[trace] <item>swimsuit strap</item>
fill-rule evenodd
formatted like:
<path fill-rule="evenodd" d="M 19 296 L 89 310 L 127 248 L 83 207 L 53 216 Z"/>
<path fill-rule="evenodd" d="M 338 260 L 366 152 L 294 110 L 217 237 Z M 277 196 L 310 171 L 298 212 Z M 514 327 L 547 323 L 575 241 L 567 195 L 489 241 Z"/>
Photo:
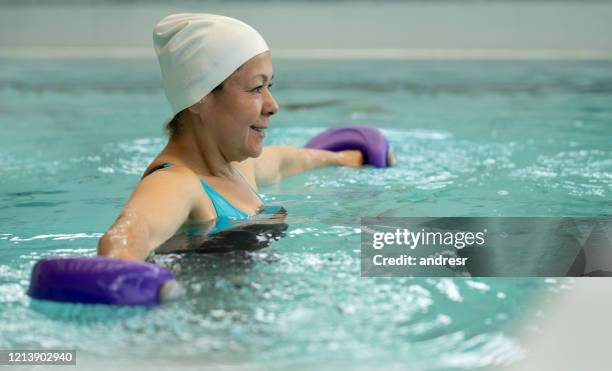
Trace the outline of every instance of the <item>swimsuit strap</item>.
<path fill-rule="evenodd" d="M 169 167 L 173 166 L 173 164 L 167 163 L 163 163 L 159 165 L 158 165 L 150 170 L 142 176 L 141 180 L 145 178 L 147 176 L 158 170 Z"/>
<path fill-rule="evenodd" d="M 234 171 L 238 173 L 238 174 L 252 191 L 262 202 L 263 204 L 263 199 L 261 198 L 259 194 L 250 184 L 241 173 L 239 170 L 234 167 L 230 165 Z"/>

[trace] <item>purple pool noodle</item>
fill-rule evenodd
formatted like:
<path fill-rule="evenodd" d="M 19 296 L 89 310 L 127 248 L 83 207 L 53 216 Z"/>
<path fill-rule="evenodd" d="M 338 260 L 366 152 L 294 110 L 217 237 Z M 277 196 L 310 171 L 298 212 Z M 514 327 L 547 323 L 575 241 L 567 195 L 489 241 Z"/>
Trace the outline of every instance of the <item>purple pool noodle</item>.
<path fill-rule="evenodd" d="M 59 258 L 45 258 L 37 262 L 33 268 L 28 295 L 35 299 L 68 302 L 75 302 L 95 304 L 130 305 L 153 305 L 159 302 L 158 293 L 164 283 L 175 279 L 170 271 L 162 267 L 147 263 L 122 260 L 103 257 L 89 257 Z"/>
<path fill-rule="evenodd" d="M 352 149 L 361 151 L 364 156 L 364 164 L 368 164 L 380 168 L 389 166 L 387 159 L 389 147 L 388 141 L 378 129 L 360 126 L 344 126 L 330 129 L 319 134 L 310 140 L 305 146 L 306 148 L 323 149 L 333 151 L 339 151 Z"/>

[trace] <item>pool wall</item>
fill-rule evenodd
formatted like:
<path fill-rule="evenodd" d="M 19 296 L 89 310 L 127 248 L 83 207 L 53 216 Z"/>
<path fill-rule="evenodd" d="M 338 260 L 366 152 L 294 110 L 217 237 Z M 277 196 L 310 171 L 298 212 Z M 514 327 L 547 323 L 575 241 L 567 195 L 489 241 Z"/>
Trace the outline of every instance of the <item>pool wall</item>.
<path fill-rule="evenodd" d="M 565 1 L 480 1 L 388 2 L 340 1 L 308 3 L 300 1 L 284 2 L 179 2 L 168 5 L 161 2 L 146 3 L 139 1 L 126 4 L 59 1 L 50 2 L 30 2 L 20 6 L 12 1 L 0 2 L 0 57 L 91 57 L 154 58 L 150 33 L 155 23 L 165 15 L 176 12 L 204 12 L 226 14 L 243 20 L 252 25 L 266 37 L 276 57 L 317 58 L 497 59 L 612 59 L 612 7 L 612 3 L 604 1 L 569 2 Z"/>

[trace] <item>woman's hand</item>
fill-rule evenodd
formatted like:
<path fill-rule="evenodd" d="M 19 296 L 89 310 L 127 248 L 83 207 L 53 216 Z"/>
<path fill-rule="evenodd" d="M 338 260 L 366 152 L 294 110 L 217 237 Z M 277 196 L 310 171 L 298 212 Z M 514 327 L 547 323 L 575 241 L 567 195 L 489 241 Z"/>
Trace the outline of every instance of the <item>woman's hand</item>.
<path fill-rule="evenodd" d="M 364 161 L 362 152 L 358 150 L 345 150 L 337 152 L 338 158 L 338 164 L 342 166 L 352 167 L 353 168 L 357 168 L 363 166 Z"/>

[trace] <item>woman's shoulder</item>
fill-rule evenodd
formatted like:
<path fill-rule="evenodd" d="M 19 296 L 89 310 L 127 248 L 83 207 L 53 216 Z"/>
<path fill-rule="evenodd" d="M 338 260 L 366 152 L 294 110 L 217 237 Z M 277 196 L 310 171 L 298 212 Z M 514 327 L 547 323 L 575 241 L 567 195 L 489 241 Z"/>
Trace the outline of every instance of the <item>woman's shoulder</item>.
<path fill-rule="evenodd" d="M 193 171 L 187 167 L 180 164 L 169 163 L 162 161 L 153 161 L 147 168 L 139 186 L 143 186 L 143 183 L 149 183 L 146 187 L 154 189 L 157 196 L 164 198 L 169 198 L 180 197 L 184 200 L 192 200 L 192 206 L 189 219 L 199 221 L 212 219 L 215 215 L 213 206 L 206 192 L 202 192 L 202 186 L 200 182 L 200 177 Z"/>
<path fill-rule="evenodd" d="M 144 171 L 141 180 L 148 176 L 156 172 L 161 171 L 172 170 L 172 173 L 177 174 L 181 174 L 186 170 L 184 166 L 178 161 L 174 158 L 162 155 L 160 155 L 152 161 L 147 167 Z"/>
<path fill-rule="evenodd" d="M 161 190 L 166 190 L 171 187 L 175 189 L 179 192 L 189 192 L 197 189 L 196 185 L 199 177 L 192 171 L 186 167 L 165 162 L 154 161 L 148 166 L 140 180 L 139 186 L 144 186 L 152 188 L 157 188 Z"/>

